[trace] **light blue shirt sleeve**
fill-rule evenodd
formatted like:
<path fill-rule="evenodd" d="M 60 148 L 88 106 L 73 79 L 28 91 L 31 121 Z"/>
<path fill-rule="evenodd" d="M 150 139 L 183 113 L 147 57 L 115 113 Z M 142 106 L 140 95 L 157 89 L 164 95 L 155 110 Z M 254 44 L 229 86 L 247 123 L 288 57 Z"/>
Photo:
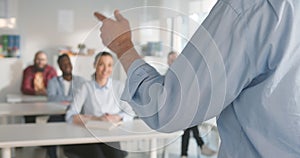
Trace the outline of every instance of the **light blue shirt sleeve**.
<path fill-rule="evenodd" d="M 73 100 L 71 104 L 70 105 L 65 117 L 67 122 L 70 123 L 74 122 L 73 121 L 73 116 L 79 114 L 81 114 L 82 109 L 85 102 L 88 97 L 88 91 L 87 87 L 88 83 L 87 81 L 86 83 L 82 85 L 82 86 L 76 95 L 75 95 Z"/>
<path fill-rule="evenodd" d="M 122 121 L 126 122 L 127 121 L 132 121 L 134 117 L 135 115 L 136 117 L 136 115 L 129 104 L 127 102 L 123 101 L 120 99 L 123 91 L 124 89 L 124 84 L 119 81 L 114 81 L 112 86 L 115 92 L 114 95 L 118 101 L 118 108 L 120 112 L 118 114 L 122 117 Z"/>
<path fill-rule="evenodd" d="M 286 0 L 282 1 L 276 0 L 219 0 L 203 23 L 198 29 L 180 55 L 164 76 L 160 75 L 153 67 L 141 60 L 137 60 L 130 66 L 122 99 L 128 102 L 139 117 L 143 119 L 151 128 L 164 132 L 171 132 L 196 125 L 214 116 L 218 117 L 217 123 L 221 139 L 221 145 L 219 153 L 220 158 L 229 158 L 278 157 L 284 157 L 295 158 L 300 157 L 300 134 L 300 107 L 300 86 L 299 82 L 300 70 L 299 62 L 300 58 L 300 33 L 299 29 L 300 23 L 300 1 L 294 0 Z"/>
<path fill-rule="evenodd" d="M 61 102 L 66 101 L 70 102 L 73 100 L 73 96 L 76 94 L 80 87 L 84 84 L 85 80 L 85 79 L 79 76 L 76 76 L 74 75 L 72 80 L 68 95 L 65 95 L 64 91 L 65 87 L 64 88 L 63 80 L 62 76 L 52 78 L 48 83 L 47 91 L 48 101 L 53 102 Z"/>
<path fill-rule="evenodd" d="M 124 101 L 120 101 L 119 106 L 120 104 L 120 110 L 119 115 L 122 117 L 122 121 L 126 122 L 127 121 L 132 121 L 133 119 L 136 115 L 129 104 L 128 103 Z"/>

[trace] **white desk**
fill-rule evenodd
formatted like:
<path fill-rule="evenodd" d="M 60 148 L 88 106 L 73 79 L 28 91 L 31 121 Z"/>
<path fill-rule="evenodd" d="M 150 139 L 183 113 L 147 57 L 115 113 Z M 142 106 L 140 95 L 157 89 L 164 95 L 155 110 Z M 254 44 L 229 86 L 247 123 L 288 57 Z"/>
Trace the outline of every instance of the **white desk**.
<path fill-rule="evenodd" d="M 11 103 L 19 103 L 34 102 L 47 102 L 47 96 L 43 96 L 31 95 L 15 94 L 8 94 L 6 97 L 6 102 Z"/>
<path fill-rule="evenodd" d="M 139 120 L 134 120 L 136 121 L 123 123 L 122 125 L 109 131 L 105 130 L 95 129 L 88 129 L 81 126 L 63 123 L 34 124 L 8 125 L 0 126 L 0 148 L 2 148 L 2 158 L 11 158 L 11 148 L 17 147 L 34 146 L 56 145 L 79 144 L 107 142 L 123 141 L 147 139 L 151 141 L 151 158 L 157 158 L 156 142 L 158 138 L 177 138 L 181 136 L 182 132 L 169 133 L 169 134 L 164 133 L 160 133 L 152 130 L 143 122 Z"/>
<path fill-rule="evenodd" d="M 0 116 L 17 116 L 36 115 L 46 115 L 63 114 L 65 113 L 67 106 L 64 105 L 59 103 L 43 102 L 39 103 L 0 103 Z"/>
<path fill-rule="evenodd" d="M 37 115 L 52 115 L 65 114 L 67 106 L 59 103 L 41 102 L 39 103 L 0 103 L 0 112 L 1 124 L 8 124 L 8 117 L 24 116 Z"/>

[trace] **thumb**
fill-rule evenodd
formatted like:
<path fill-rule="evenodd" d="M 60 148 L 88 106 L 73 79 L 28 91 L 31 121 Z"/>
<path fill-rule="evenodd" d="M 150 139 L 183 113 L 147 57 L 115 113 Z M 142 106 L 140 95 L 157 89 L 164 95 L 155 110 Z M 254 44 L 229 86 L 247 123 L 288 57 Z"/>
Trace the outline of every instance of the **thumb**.
<path fill-rule="evenodd" d="M 117 21 L 127 20 L 120 14 L 119 10 L 115 10 L 114 13 L 114 15 Z"/>

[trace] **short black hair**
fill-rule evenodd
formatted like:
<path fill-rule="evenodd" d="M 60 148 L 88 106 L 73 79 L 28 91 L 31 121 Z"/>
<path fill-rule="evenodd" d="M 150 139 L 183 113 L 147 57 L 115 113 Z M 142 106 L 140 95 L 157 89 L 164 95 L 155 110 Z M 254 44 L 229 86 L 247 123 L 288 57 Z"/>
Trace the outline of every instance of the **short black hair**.
<path fill-rule="evenodd" d="M 104 52 L 99 52 L 95 57 L 94 61 L 94 65 L 96 65 L 98 61 L 100 58 L 100 57 L 105 56 L 109 56 L 113 58 L 112 54 L 108 52 L 102 51 Z"/>
<path fill-rule="evenodd" d="M 69 59 L 70 59 L 68 55 L 67 54 L 63 54 L 59 56 L 57 60 L 58 65 L 62 59 L 66 57 Z"/>

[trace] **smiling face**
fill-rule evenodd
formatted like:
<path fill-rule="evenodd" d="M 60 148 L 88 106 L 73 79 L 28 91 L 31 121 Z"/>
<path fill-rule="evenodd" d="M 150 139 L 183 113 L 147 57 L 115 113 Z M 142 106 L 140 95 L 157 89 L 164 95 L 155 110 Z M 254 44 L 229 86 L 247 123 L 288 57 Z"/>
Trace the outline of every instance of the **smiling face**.
<path fill-rule="evenodd" d="M 100 57 L 99 58 L 96 64 L 95 63 L 96 74 L 96 78 L 100 80 L 105 80 L 109 78 L 111 76 L 113 68 L 113 58 L 111 56 L 107 55 L 104 55 Z"/>
<path fill-rule="evenodd" d="M 61 58 L 59 62 L 59 66 L 64 76 L 65 75 L 72 75 L 72 65 L 69 57 L 65 56 L 66 57 Z"/>

